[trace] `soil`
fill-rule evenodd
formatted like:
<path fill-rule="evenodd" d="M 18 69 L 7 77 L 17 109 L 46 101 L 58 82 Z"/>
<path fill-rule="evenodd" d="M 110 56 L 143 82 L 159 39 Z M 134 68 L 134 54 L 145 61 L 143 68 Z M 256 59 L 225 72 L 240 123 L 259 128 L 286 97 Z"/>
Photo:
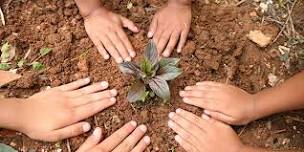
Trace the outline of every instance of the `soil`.
<path fill-rule="evenodd" d="M 219 5 L 212 3 L 206 4 L 207 1 L 195 1 L 193 7 L 193 21 L 188 41 L 181 55 L 174 53 L 173 56 L 181 58 L 180 67 L 185 71 L 180 77 L 170 83 L 172 99 L 168 105 L 160 102 L 140 107 L 134 107 L 126 101 L 126 92 L 130 84 L 130 78 L 123 75 L 118 70 L 114 61 L 105 61 L 97 51 L 93 44 L 87 36 L 84 28 L 83 21 L 73 0 L 61 0 L 13 1 L 8 5 L 9 0 L 0 2 L 6 16 L 7 26 L 0 26 L 0 40 L 5 40 L 17 46 L 16 62 L 25 55 L 27 51 L 32 50 L 27 60 L 33 60 L 38 56 L 40 47 L 50 47 L 54 51 L 41 59 L 48 69 L 40 74 L 27 68 L 18 71 L 24 76 L 19 80 L 12 83 L 0 91 L 8 97 L 26 98 L 48 86 L 56 86 L 89 76 L 95 83 L 104 80 L 109 82 L 112 88 L 118 89 L 119 94 L 117 104 L 89 119 L 93 125 L 102 127 L 107 137 L 129 120 L 135 120 L 148 126 L 148 134 L 152 139 L 152 143 L 147 150 L 164 152 L 169 151 L 184 152 L 174 140 L 174 133 L 167 127 L 168 113 L 178 108 L 186 109 L 197 114 L 201 114 L 201 109 L 184 104 L 177 93 L 187 85 L 192 85 L 199 81 L 211 80 L 235 85 L 251 93 L 255 93 L 270 86 L 268 82 L 268 73 L 274 73 L 282 82 L 299 70 L 296 61 L 291 62 L 292 69 L 288 69 L 282 66 L 282 62 L 276 51 L 277 46 L 285 40 L 281 37 L 278 42 L 265 48 L 260 48 L 254 43 L 248 40 L 246 36 L 250 30 L 259 30 L 274 37 L 278 34 L 279 30 L 274 24 L 266 22 L 261 23 L 261 18 L 256 15 L 253 5 L 246 3 L 238 7 L 226 4 Z M 241 138 L 246 144 L 283 150 L 295 150 L 304 151 L 304 124 L 302 120 L 304 116 L 304 110 L 279 114 L 257 121 L 243 127 L 235 127 Z M 128 33 L 131 41 L 140 56 L 148 40 L 145 35 L 153 15 L 166 2 L 151 0 L 132 0 L 134 7 L 128 10 L 126 6 L 128 1 L 116 0 L 104 2 L 106 7 L 131 19 L 143 30 L 137 34 Z M 2 129 L 0 133 L 0 142 L 8 144 L 21 151 L 54 151 L 61 149 L 65 152 L 67 151 L 67 140 L 55 143 L 47 143 L 34 141 L 22 134 Z M 76 150 L 89 134 L 68 139 L 72 151 Z M 303 5 L 302 3 L 298 8 L 297 21 L 302 22 L 296 28 L 303 32 Z"/>

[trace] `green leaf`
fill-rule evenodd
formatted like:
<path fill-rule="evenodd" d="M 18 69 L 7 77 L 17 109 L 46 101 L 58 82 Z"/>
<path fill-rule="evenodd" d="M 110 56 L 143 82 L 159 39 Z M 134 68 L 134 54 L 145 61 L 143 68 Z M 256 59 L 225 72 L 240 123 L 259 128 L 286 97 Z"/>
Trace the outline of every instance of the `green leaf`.
<path fill-rule="evenodd" d="M 164 80 L 172 80 L 176 78 L 177 77 L 182 74 L 182 70 L 179 68 L 173 66 L 168 66 L 170 65 L 160 68 L 159 73 L 161 74 L 157 76 L 161 78 Z"/>
<path fill-rule="evenodd" d="M 40 56 L 44 56 L 50 53 L 52 50 L 51 48 L 43 47 L 45 48 L 41 48 L 40 51 Z"/>
<path fill-rule="evenodd" d="M 129 102 L 134 103 L 132 102 L 142 101 L 144 102 L 146 98 L 147 94 L 146 92 L 146 88 L 144 83 L 138 80 L 139 81 L 137 81 L 133 84 L 132 85 L 128 93 L 127 98 Z"/>
<path fill-rule="evenodd" d="M 144 72 L 142 72 L 137 64 L 130 62 L 124 62 L 120 64 L 119 63 L 119 68 L 122 73 L 126 74 L 130 74 L 137 77 L 138 78 L 145 78 L 146 76 Z"/>
<path fill-rule="evenodd" d="M 150 76 L 152 71 L 153 66 L 151 62 L 147 59 L 146 58 L 141 62 L 140 67 L 142 72 L 143 71 L 146 75 Z"/>
<path fill-rule="evenodd" d="M 168 65 L 173 66 L 175 66 L 179 63 L 180 59 L 178 58 L 162 58 L 159 63 L 160 65 L 160 67 L 164 67 Z"/>
<path fill-rule="evenodd" d="M 0 152 L 16 152 L 18 151 L 9 146 L 5 144 L 0 143 Z"/>
<path fill-rule="evenodd" d="M 12 67 L 7 63 L 0 63 L 0 70 L 2 70 L 6 71 L 10 69 Z"/>
<path fill-rule="evenodd" d="M 160 59 L 158 58 L 158 54 L 157 50 L 156 45 L 153 41 L 154 40 L 150 40 L 147 47 L 146 48 L 144 55 L 146 59 L 147 58 L 151 63 L 153 67 L 158 61 Z"/>
<path fill-rule="evenodd" d="M 17 64 L 18 67 L 21 68 L 22 68 L 25 62 L 24 58 L 23 60 L 22 58 Z"/>
<path fill-rule="evenodd" d="M 163 79 L 157 76 L 157 77 L 154 78 L 150 80 L 149 85 L 149 86 L 154 93 L 159 97 L 163 99 L 165 102 L 169 100 L 170 100 L 170 91 L 168 83 Z"/>
<path fill-rule="evenodd" d="M 8 42 L 6 42 L 6 43 L 2 45 L 1 50 L 1 63 L 7 63 L 9 61 L 10 57 L 10 53 L 9 52 L 11 45 L 10 46 Z"/>
<path fill-rule="evenodd" d="M 30 65 L 32 65 L 32 69 L 33 69 L 40 72 L 41 71 L 43 71 L 45 67 L 42 63 L 38 62 L 34 62 Z"/>

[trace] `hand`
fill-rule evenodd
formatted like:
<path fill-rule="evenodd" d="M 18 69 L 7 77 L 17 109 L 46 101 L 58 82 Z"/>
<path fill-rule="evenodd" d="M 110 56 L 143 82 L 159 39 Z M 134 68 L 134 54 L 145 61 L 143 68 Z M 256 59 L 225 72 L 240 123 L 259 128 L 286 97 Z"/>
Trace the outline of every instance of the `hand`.
<path fill-rule="evenodd" d="M 145 133 L 147 130 L 146 126 L 142 125 L 136 128 L 136 122 L 132 121 L 131 121 L 124 126 L 109 137 L 100 143 L 99 143 L 102 137 L 100 128 L 96 128 L 93 133 L 80 147 L 76 152 L 111 152 L 109 151 L 116 152 L 143 152 L 150 143 L 150 138 L 147 136 L 143 137 Z"/>
<path fill-rule="evenodd" d="M 151 38 L 153 37 L 155 43 L 156 43 L 159 54 L 165 57 L 169 57 L 179 40 L 179 43 L 177 47 L 177 52 L 180 53 L 182 49 L 185 44 L 190 28 L 191 22 L 191 1 L 190 4 L 184 4 L 173 1 L 172 2 L 168 2 L 167 6 L 164 7 L 156 13 L 153 19 L 149 30 L 148 37 Z"/>
<path fill-rule="evenodd" d="M 207 82 L 200 82 L 193 86 L 187 86 L 184 91 L 180 91 L 180 96 L 183 97 L 183 101 L 186 103 L 203 108 L 205 113 L 213 118 L 230 124 L 237 125 L 243 125 L 248 123 L 256 119 L 255 112 L 256 114 L 255 105 L 256 103 L 254 95 L 249 94 L 243 90 L 236 87 L 215 82 L 211 82 L 205 81 Z"/>
<path fill-rule="evenodd" d="M 212 118 L 206 115 L 203 115 L 202 118 L 195 115 L 191 113 L 181 109 L 177 109 L 175 114 L 174 111 L 168 115 L 170 119 L 168 123 L 169 127 L 174 130 L 177 134 L 174 139 L 188 152 L 238 152 L 243 151 L 244 146 L 237 135 L 231 127 Z"/>
<path fill-rule="evenodd" d="M 96 9 L 87 16 L 85 17 L 84 22 L 85 28 L 88 35 L 95 45 L 100 53 L 105 59 L 109 59 L 109 54 L 114 58 L 117 63 L 122 63 L 124 59 L 126 61 L 131 61 L 131 58 L 136 55 L 134 50 L 126 34 L 123 29 L 123 27 L 127 28 L 133 32 L 139 32 L 138 28 L 134 24 L 134 23 L 126 18 L 114 13 L 109 11 L 104 8 L 100 7 L 101 8 Z"/>
<path fill-rule="evenodd" d="M 20 128 L 17 128 L 17 130 L 26 134 L 31 138 L 38 140 L 49 141 L 51 142 L 79 135 L 90 130 L 90 124 L 81 120 L 83 120 L 101 111 L 115 103 L 116 99 L 114 98 L 117 94 L 117 90 L 111 90 L 101 91 L 109 87 L 107 82 L 98 83 L 84 87 L 82 87 L 90 83 L 90 79 L 83 79 L 77 81 L 41 92 L 34 95 L 29 98 L 22 104 L 20 109 L 21 123 Z"/>

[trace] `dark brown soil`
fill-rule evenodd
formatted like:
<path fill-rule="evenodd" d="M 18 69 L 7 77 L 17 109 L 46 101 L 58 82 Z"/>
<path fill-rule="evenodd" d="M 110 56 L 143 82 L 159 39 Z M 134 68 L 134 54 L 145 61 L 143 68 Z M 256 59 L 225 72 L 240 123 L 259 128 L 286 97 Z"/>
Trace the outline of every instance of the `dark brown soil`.
<path fill-rule="evenodd" d="M 54 49 L 52 53 L 42 59 L 47 68 L 45 72 L 39 74 L 27 68 L 20 71 L 24 78 L 10 84 L 7 88 L 1 90 L 8 97 L 26 98 L 46 86 L 56 86 L 89 76 L 96 82 L 103 80 L 110 81 L 111 87 L 119 90 L 118 103 L 114 106 L 94 116 L 90 121 L 96 126 L 102 127 L 107 137 L 129 120 L 133 119 L 148 126 L 148 135 L 152 137 L 152 143 L 147 151 L 158 151 L 162 152 L 171 151 L 179 152 L 184 151 L 173 141 L 174 133 L 167 127 L 168 113 L 179 107 L 199 114 L 201 109 L 183 104 L 178 94 L 179 90 L 198 81 L 209 80 L 233 84 L 251 93 L 257 92 L 268 87 L 268 74 L 273 73 L 283 80 L 299 70 L 295 67 L 292 73 L 283 67 L 279 57 L 271 51 L 279 44 L 274 44 L 265 48 L 261 48 L 248 40 L 246 36 L 250 30 L 259 29 L 275 38 L 279 30 L 275 25 L 265 22 L 261 24 L 260 17 L 249 15 L 256 10 L 249 3 L 238 7 L 226 5 L 205 4 L 203 0 L 194 2 L 193 9 L 193 21 L 190 36 L 182 55 L 172 55 L 181 58 L 181 67 L 184 71 L 183 75 L 170 83 L 172 91 L 172 99 L 169 104 L 156 103 L 141 107 L 134 107 L 126 101 L 126 92 L 129 85 L 129 79 L 120 73 L 113 61 L 105 61 L 99 54 L 86 34 L 82 19 L 73 0 L 61 0 L 13 1 L 8 5 L 6 5 L 9 0 L 0 3 L 6 15 L 7 26 L 0 26 L 0 40 L 6 40 L 17 46 L 17 59 L 22 58 L 29 49 L 33 50 L 28 59 L 33 60 L 38 56 L 39 50 L 43 45 Z M 244 127 L 235 128 L 245 143 L 252 145 L 285 150 L 289 149 L 304 150 L 304 123 L 300 121 L 304 118 L 304 111 L 296 111 L 277 115 L 254 122 Z M 126 7 L 127 1 L 115 0 L 106 2 L 106 7 L 131 19 L 144 30 L 137 34 L 128 34 L 139 56 L 147 43 L 146 33 L 151 19 L 156 10 L 165 2 L 152 0 L 132 0 L 135 6 L 129 11 Z M 22 134 L 0 129 L 0 141 L 11 145 L 21 151 L 53 151 L 60 148 L 67 152 L 66 141 L 55 143 L 46 143 L 34 141 Z M 87 135 L 83 135 L 69 140 L 72 150 L 76 150 L 83 141 Z M 300 12 L 297 17 L 303 22 L 303 16 Z M 296 27 L 303 30 L 303 24 Z M 303 10 L 303 4 L 298 8 Z M 284 42 L 284 38 L 278 41 Z M 292 66 L 296 67 L 296 61 Z"/>

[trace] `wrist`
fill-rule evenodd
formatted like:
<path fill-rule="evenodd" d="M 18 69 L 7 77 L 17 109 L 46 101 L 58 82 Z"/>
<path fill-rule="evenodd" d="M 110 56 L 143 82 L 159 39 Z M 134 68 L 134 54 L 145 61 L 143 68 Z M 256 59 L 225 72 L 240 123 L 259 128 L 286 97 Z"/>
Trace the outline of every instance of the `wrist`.
<path fill-rule="evenodd" d="M 5 99 L 0 102 L 0 128 L 2 128 L 19 131 L 23 124 L 22 123 L 22 109 L 23 101 L 25 100 L 19 99 Z"/>
<path fill-rule="evenodd" d="M 191 6 L 192 2 L 191 0 L 168 0 L 168 5 L 186 6 L 189 7 L 187 6 Z"/>

